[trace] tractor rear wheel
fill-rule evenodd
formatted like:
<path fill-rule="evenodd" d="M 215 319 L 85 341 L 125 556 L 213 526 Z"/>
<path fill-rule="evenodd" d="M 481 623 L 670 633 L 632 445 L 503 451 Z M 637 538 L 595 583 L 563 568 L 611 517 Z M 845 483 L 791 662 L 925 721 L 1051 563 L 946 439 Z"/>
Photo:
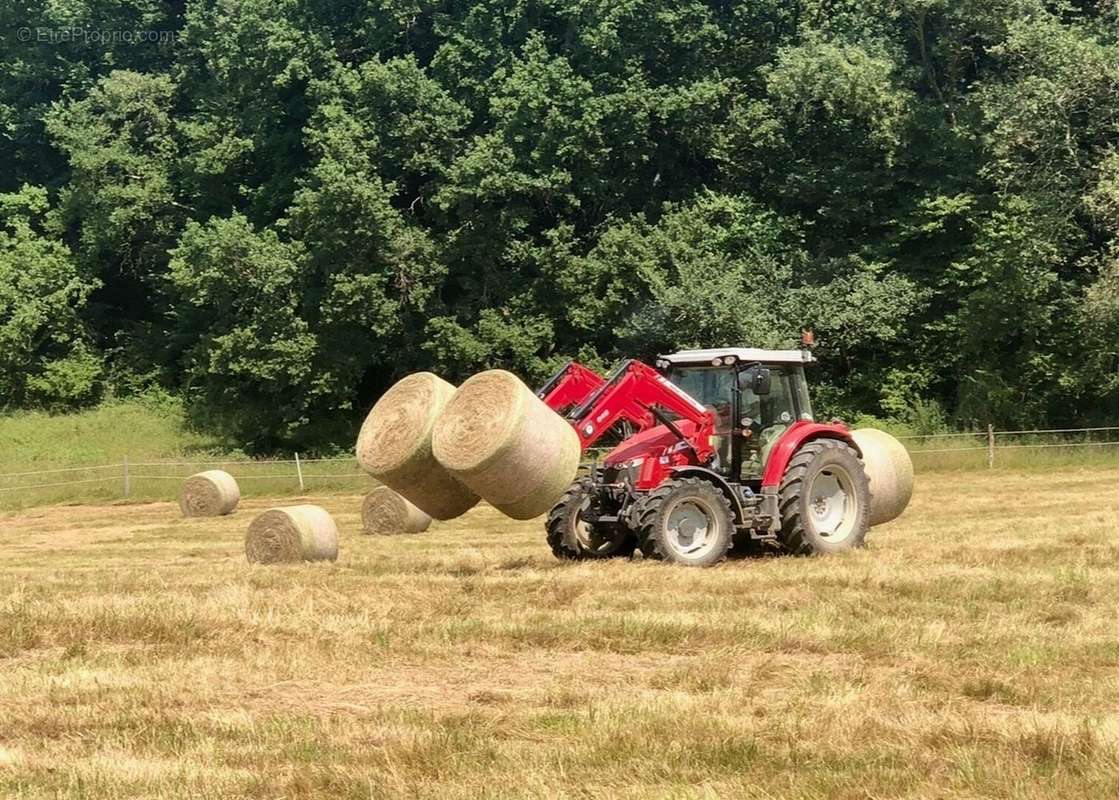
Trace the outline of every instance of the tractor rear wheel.
<path fill-rule="evenodd" d="M 697 478 L 684 478 L 667 481 L 644 497 L 636 511 L 639 537 L 643 554 L 647 557 L 667 560 L 681 565 L 704 567 L 710 566 L 724 559 L 731 546 L 734 527 L 730 502 L 720 489 L 708 482 Z"/>
<path fill-rule="evenodd" d="M 590 506 L 590 479 L 581 479 L 572 484 L 548 514 L 546 522 L 547 541 L 554 555 L 561 560 L 601 559 L 632 556 L 637 546 L 636 538 L 632 531 L 620 524 L 595 524 L 584 521 L 579 515 Z"/>
<path fill-rule="evenodd" d="M 799 555 L 827 554 L 840 552 L 863 546 L 869 525 L 870 495 L 868 479 L 856 451 L 848 443 L 835 439 L 819 439 L 810 442 L 797 451 L 789 463 L 779 488 L 779 503 L 781 518 L 780 541 L 787 552 Z"/>

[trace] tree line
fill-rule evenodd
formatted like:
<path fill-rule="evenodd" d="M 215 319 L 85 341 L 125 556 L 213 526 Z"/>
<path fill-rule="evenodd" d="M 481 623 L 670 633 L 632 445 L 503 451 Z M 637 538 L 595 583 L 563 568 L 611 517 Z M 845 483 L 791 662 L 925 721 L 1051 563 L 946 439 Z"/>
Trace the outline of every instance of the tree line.
<path fill-rule="evenodd" d="M 812 377 L 817 404 L 827 415 L 875 414 L 926 427 L 1088 424 L 1119 419 L 1119 12 L 1114 4 L 980 0 L 197 0 L 51 3 L 23 0 L 0 9 L 0 407 L 64 410 L 157 388 L 180 395 L 196 423 L 250 449 L 345 444 L 374 398 L 404 373 L 427 368 L 455 381 L 491 365 L 513 369 L 532 383 L 572 357 L 604 370 L 616 360 L 693 346 L 791 346 L 805 327 L 815 330 L 821 364 Z"/>

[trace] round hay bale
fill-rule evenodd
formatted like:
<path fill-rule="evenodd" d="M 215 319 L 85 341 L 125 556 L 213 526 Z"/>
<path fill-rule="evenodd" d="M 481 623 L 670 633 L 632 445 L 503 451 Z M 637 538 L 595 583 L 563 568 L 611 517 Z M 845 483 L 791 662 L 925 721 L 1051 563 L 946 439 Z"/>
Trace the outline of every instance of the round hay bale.
<path fill-rule="evenodd" d="M 233 476 L 223 470 L 209 470 L 191 476 L 185 480 L 181 488 L 179 502 L 182 514 L 186 517 L 208 517 L 226 515 L 234 511 L 240 500 L 239 486 Z"/>
<path fill-rule="evenodd" d="M 546 512 L 561 496 L 575 478 L 581 455 L 580 441 L 572 426 L 544 403 L 516 376 L 504 370 L 490 370 L 478 374 L 465 381 L 447 405 L 435 425 L 432 440 L 434 456 L 449 472 L 503 513 L 516 519 L 530 519 Z"/>
<path fill-rule="evenodd" d="M 375 535 L 388 535 L 410 533 L 419 533 L 427 530 L 433 520 L 430 516 L 389 487 L 383 486 L 374 489 L 365 496 L 362 507 L 363 532 Z"/>
<path fill-rule="evenodd" d="M 364 470 L 435 519 L 447 520 L 460 516 L 476 504 L 479 498 L 444 469 L 432 455 L 432 432 L 436 419 L 455 391 L 455 387 L 432 373 L 421 372 L 407 376 L 389 389 L 372 408 L 362 426 L 356 445 L 357 457 Z"/>
<path fill-rule="evenodd" d="M 248 528 L 245 539 L 245 552 L 249 562 L 266 564 L 324 560 L 336 560 L 338 553 L 338 529 L 330 514 L 323 508 L 313 505 L 297 505 L 269 509 L 255 518 Z"/>
<path fill-rule="evenodd" d="M 870 526 L 878 525 L 894 519 L 904 511 L 912 496 L 914 485 L 914 469 L 910 455 L 900 441 L 884 431 L 870 428 L 863 428 L 852 431 L 852 437 L 862 453 L 862 458 L 869 481 L 871 495 Z"/>

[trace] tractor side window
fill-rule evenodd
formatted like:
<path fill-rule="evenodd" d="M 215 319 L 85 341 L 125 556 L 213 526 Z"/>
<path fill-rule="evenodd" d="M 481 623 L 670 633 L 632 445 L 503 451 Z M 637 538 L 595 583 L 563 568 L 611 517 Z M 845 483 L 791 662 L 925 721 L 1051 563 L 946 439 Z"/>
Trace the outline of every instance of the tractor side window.
<path fill-rule="evenodd" d="M 764 465 L 777 442 L 789 427 L 797 421 L 799 396 L 797 376 L 797 368 L 791 366 L 772 369 L 771 392 L 761 398 L 760 432 L 757 443 L 759 448 L 757 468 L 759 472 Z"/>
<path fill-rule="evenodd" d="M 789 427 L 799 419 L 812 419 L 812 413 L 802 367 L 787 365 L 783 366 L 771 365 L 771 393 L 759 397 L 748 391 L 743 392 L 742 397 L 744 413 L 756 421 L 755 433 L 746 439 L 741 476 L 741 480 L 755 480 L 761 477 L 762 471 L 774 447 Z"/>
<path fill-rule="evenodd" d="M 790 376 L 797 396 L 799 412 L 799 418 L 810 421 L 814 419 L 813 411 L 805 377 L 803 367 L 796 367 L 792 371 Z"/>
<path fill-rule="evenodd" d="M 789 370 L 782 368 L 772 370 L 771 392 L 761 398 L 761 405 L 760 422 L 763 428 L 779 425 L 791 425 L 797 418 L 796 400 L 794 394 L 792 377 Z"/>

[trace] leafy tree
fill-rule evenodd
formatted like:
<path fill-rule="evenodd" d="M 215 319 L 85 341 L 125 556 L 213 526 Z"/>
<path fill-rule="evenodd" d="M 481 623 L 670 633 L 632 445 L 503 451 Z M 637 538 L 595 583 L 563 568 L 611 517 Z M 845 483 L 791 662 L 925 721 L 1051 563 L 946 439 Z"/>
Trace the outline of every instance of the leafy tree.
<path fill-rule="evenodd" d="M 73 0 L 63 3 L 46 0 L 17 0 L 0 5 L 0 97 L 0 191 L 14 190 L 26 183 L 54 188 L 66 180 L 66 161 L 46 136 L 45 119 L 54 103 L 88 92 L 98 80 L 114 70 L 160 73 L 173 59 L 174 40 L 182 24 L 182 3 L 167 3 L 160 0 L 131 0 L 127 3 L 105 3 L 94 0 Z"/>
<path fill-rule="evenodd" d="M 201 219 L 240 210 L 256 225 L 269 225 L 281 217 L 292 200 L 307 161 L 303 133 L 312 112 L 308 88 L 313 80 L 330 81 L 338 64 L 329 44 L 331 31 L 314 27 L 307 13 L 318 5 L 293 0 L 247 0 L 233 4 L 203 0 L 187 4 L 181 43 L 182 55 L 175 65 L 178 83 L 190 97 L 180 114 L 186 144 L 183 155 L 183 182 Z"/>
<path fill-rule="evenodd" d="M 106 351 L 128 351 L 131 362 L 145 365 L 163 361 L 161 336 L 166 308 L 161 282 L 167 265 L 167 249 L 172 246 L 191 209 L 180 202 L 175 166 L 178 152 L 172 108 L 175 87 L 170 77 L 115 70 L 101 80 L 81 99 L 55 105 L 46 118 L 46 126 L 57 147 L 67 155 L 72 176 L 60 195 L 60 210 L 67 237 L 85 271 L 98 277 L 103 287 L 93 299 L 88 315 Z M 138 358 L 136 351 L 148 354 Z"/>
<path fill-rule="evenodd" d="M 804 0 L 800 2 L 485 0 L 466 4 L 278 1 L 99 4 L 28 2 L 0 8 L 0 190 L 13 193 L 4 252 L 48 267 L 23 270 L 7 296 L 56 296 L 41 287 L 74 285 L 68 311 L 54 315 L 74 345 L 46 347 L 45 364 L 78 357 L 42 388 L 11 390 L 8 405 L 67 404 L 155 382 L 185 392 L 198 419 L 256 448 L 346 444 L 363 410 L 400 374 L 427 367 L 457 380 L 480 368 L 503 365 L 534 381 L 571 356 L 603 369 L 619 358 L 690 345 L 791 344 L 802 327 L 814 327 L 820 340 L 819 401 L 822 412 L 885 414 L 916 426 L 1068 423 L 1114 419 L 1119 392 L 1114 380 L 1119 212 L 1119 19 L 1114 4 L 997 0 Z M 20 27 L 58 29 L 74 22 L 100 30 L 171 30 L 174 44 L 85 38 L 65 43 L 18 40 Z"/>
<path fill-rule="evenodd" d="M 97 282 L 81 275 L 68 248 L 48 236 L 45 220 L 49 207 L 45 189 L 27 186 L 17 193 L 0 194 L 0 406 L 6 409 L 28 407 L 62 409 L 96 400 L 103 367 L 101 358 L 92 347 L 80 314 Z"/>
<path fill-rule="evenodd" d="M 423 331 L 445 272 L 429 234 L 392 203 L 402 193 L 410 208 L 422 203 L 428 186 L 445 164 L 464 113 L 407 58 L 389 64 L 371 63 L 346 78 L 317 112 L 307 146 L 316 160 L 297 193 L 283 225 L 308 253 L 299 281 L 303 315 L 322 342 L 316 366 L 317 380 L 336 389 L 322 413 L 352 412 L 406 371 L 424 366 L 420 359 Z M 397 124 L 391 127 L 377 123 L 392 118 Z"/>
<path fill-rule="evenodd" d="M 758 184 L 792 210 L 817 213 L 827 225 L 865 227 L 868 210 L 891 188 L 890 170 L 896 163 L 911 112 L 909 95 L 901 84 L 896 62 L 885 48 L 871 41 L 857 44 L 811 36 L 805 42 L 780 49 L 773 63 L 762 70 L 766 85 L 763 97 L 737 102 L 729 117 L 719 155 L 731 171 Z"/>
<path fill-rule="evenodd" d="M 256 230 L 242 215 L 188 224 L 177 246 L 172 250 L 168 277 L 173 303 L 174 332 L 183 354 L 184 392 L 196 419 L 255 448 L 266 448 L 297 437 L 311 422 L 307 412 L 320 394 L 330 391 L 314 374 L 313 363 L 319 344 L 300 313 L 299 274 L 307 256 L 301 247 L 282 242 L 273 230 Z"/>

